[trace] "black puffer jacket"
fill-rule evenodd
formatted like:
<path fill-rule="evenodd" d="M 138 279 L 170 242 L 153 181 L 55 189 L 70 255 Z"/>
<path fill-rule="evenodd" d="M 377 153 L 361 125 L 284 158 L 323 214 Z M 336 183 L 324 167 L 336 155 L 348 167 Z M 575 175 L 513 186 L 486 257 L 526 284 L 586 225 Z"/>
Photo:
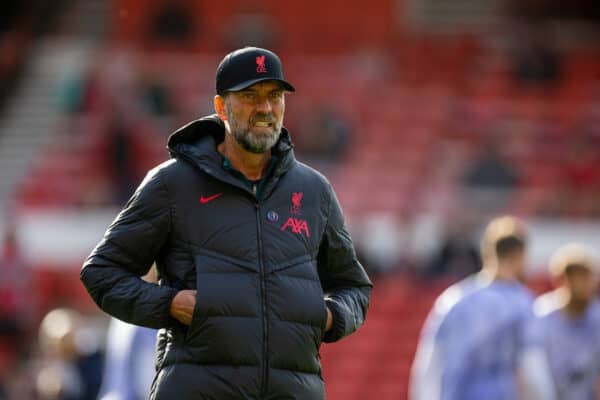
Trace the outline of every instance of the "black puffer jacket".
<path fill-rule="evenodd" d="M 160 328 L 157 363 L 159 372 L 152 391 L 152 399 L 321 399 L 325 397 L 318 352 L 322 341 L 333 342 L 353 332 L 364 322 L 372 284 L 357 259 L 336 198 L 330 185 L 320 173 L 295 160 L 288 132 L 284 130 L 274 152 L 278 161 L 257 199 L 250 189 L 224 169 L 216 145 L 224 138 L 224 126 L 218 118 L 211 116 L 192 122 L 170 136 L 168 147 L 173 159 L 162 164 L 150 172 L 85 263 L 80 276 L 93 299 L 106 312 L 128 322 L 149 327 Z M 197 289 L 197 301 L 191 324 L 188 328 L 169 316 L 171 299 L 180 289 Z M 138 278 L 147 272 L 155 261 L 161 278 L 160 286 L 145 282 Z M 327 304 L 334 316 L 334 329 L 324 334 Z"/>

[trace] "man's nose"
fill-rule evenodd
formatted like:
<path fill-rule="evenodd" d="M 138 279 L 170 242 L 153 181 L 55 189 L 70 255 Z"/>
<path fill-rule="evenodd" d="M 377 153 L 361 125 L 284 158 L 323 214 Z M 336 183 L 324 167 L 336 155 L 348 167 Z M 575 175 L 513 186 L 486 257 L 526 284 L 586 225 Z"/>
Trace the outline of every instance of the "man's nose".
<path fill-rule="evenodd" d="M 266 113 L 270 112 L 272 110 L 272 106 L 271 103 L 268 98 L 262 98 L 257 101 L 256 107 L 257 111 L 258 111 Z"/>

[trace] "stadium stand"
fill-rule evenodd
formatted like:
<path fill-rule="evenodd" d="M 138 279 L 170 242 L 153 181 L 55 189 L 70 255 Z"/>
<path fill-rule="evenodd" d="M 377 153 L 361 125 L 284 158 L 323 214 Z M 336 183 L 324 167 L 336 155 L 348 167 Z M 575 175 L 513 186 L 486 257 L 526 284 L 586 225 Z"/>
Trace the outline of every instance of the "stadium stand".
<path fill-rule="evenodd" d="M 510 56 L 475 32 L 447 35 L 414 32 L 400 22 L 403 1 L 371 1 L 368 14 L 344 1 L 282 3 L 270 0 L 261 2 L 261 11 L 276 22 L 276 49 L 285 61 L 287 77 L 299 91 L 289 98 L 286 121 L 296 138 L 302 137 L 302 114 L 314 104 L 329 103 L 353 126 L 351 144 L 329 173 L 353 231 L 372 215 L 383 213 L 393 218 L 426 214 L 445 214 L 461 206 L 464 194 L 462 180 L 465 169 L 475 160 L 484 142 L 498 133 L 507 144 L 508 163 L 520 173 L 516 186 L 505 207 L 492 212 L 508 212 L 528 218 L 545 217 L 585 220 L 600 218 L 600 151 L 600 49 L 569 47 L 561 51 L 562 75 L 552 86 L 525 87 L 513 78 Z M 189 42 L 183 47 L 148 40 L 148 26 L 156 9 L 139 0 L 113 0 L 106 20 L 110 22 L 108 35 L 76 55 L 71 76 L 82 78 L 53 89 L 57 98 L 70 88 L 77 94 L 68 107 L 58 100 L 47 100 L 63 105 L 40 141 L 30 140 L 40 147 L 26 163 L 16 187 L 3 200 L 17 215 L 40 210 L 99 209 L 122 204 L 115 194 L 107 131 L 115 112 L 127 114 L 129 161 L 136 181 L 147 169 L 168 157 L 164 148 L 167 134 L 182 123 L 210 110 L 214 66 L 225 49 L 228 21 L 240 9 L 236 1 L 186 2 L 196 24 Z M 357 334 L 334 346 L 323 346 L 322 357 L 329 399 L 405 399 L 408 375 L 421 325 L 436 296 L 456 277 L 428 280 L 415 276 L 412 265 L 396 265 L 392 275 L 377 276 L 367 323 Z M 52 261 L 33 264 L 37 319 L 54 307 L 67 303 L 87 313 L 95 309 L 74 274 L 80 264 L 56 266 Z M 151 111 L 143 101 L 147 83 L 161 84 L 171 100 L 164 116 Z M 537 276 L 530 284 L 538 292 L 548 287 L 546 278 Z M 577 142 L 592 152 L 570 149 Z M 48 75 L 44 78 L 56 81 L 57 75 Z M 41 62 L 35 53 L 30 62 Z"/>

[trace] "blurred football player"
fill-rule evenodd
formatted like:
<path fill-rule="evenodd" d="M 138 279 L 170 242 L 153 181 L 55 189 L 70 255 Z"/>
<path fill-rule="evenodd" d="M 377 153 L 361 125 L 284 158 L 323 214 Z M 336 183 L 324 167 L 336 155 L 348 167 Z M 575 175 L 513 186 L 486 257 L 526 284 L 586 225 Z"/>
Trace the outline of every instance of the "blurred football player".
<path fill-rule="evenodd" d="M 410 400 L 515 400 L 520 398 L 517 373 L 526 324 L 532 319 L 532 297 L 527 289 L 521 283 L 525 267 L 526 235 L 521 223 L 515 218 L 506 216 L 492 220 L 486 228 L 481 245 L 483 266 L 481 271 L 450 287 L 438 298 L 423 328 L 411 374 Z"/>
<path fill-rule="evenodd" d="M 569 244 L 557 250 L 550 262 L 550 274 L 558 287 L 553 291 L 540 296 L 534 303 L 535 318 L 528 335 L 527 353 L 530 360 L 529 371 L 536 371 L 537 378 L 530 383 L 539 387 L 550 387 L 553 393 L 544 398 L 566 400 L 592 400 L 600 398 L 599 383 L 600 379 L 600 304 L 596 296 L 598 285 L 598 269 L 589 252 L 582 246 L 575 244 Z"/>

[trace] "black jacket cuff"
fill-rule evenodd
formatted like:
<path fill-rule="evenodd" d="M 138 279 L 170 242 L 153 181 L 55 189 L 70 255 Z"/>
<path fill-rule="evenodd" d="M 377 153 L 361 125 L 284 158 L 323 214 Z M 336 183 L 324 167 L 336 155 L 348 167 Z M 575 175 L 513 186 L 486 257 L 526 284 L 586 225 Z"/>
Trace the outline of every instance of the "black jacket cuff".
<path fill-rule="evenodd" d="M 341 307 L 332 299 L 325 299 L 326 304 L 332 313 L 333 321 L 332 327 L 329 331 L 325 333 L 323 341 L 327 343 L 334 342 L 342 339 L 345 335 L 346 330 L 345 317 L 344 313 Z"/>

